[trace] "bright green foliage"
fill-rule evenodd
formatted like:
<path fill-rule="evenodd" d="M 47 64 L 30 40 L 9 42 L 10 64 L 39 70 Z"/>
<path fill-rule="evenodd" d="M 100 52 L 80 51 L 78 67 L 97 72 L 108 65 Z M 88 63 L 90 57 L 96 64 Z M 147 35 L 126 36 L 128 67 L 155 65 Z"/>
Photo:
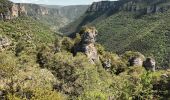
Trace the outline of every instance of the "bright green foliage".
<path fill-rule="evenodd" d="M 5 21 L 0 21 L 1 25 L 0 23 L 0 33 L 3 34 L 7 35 L 13 39 L 15 40 L 13 42 L 25 42 L 28 44 L 26 45 L 31 45 L 31 43 L 33 44 L 34 42 L 34 45 L 38 45 L 38 43 L 48 43 L 53 41 L 53 39 L 54 41 L 53 32 L 49 30 L 49 28 L 45 25 L 44 25 L 41 23 L 33 19 L 24 17 L 25 18 L 12 19 L 14 20 L 7 21 L 3 22 Z"/>

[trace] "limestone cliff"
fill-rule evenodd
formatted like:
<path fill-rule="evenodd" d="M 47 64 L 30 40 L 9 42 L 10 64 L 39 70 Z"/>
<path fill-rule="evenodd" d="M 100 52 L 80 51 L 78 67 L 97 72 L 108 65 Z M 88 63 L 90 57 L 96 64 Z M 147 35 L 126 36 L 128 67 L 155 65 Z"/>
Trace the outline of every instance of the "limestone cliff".
<path fill-rule="evenodd" d="M 0 12 L 0 19 L 4 19 L 4 20 L 8 19 L 12 19 L 20 16 L 34 16 L 32 17 L 39 16 L 48 15 L 48 11 L 49 12 L 47 8 L 34 4 L 28 4 L 14 3 L 10 2 L 10 5 L 7 7 L 5 3 L 1 3 L 0 7 L 4 9 L 6 9 L 1 11 Z"/>
<path fill-rule="evenodd" d="M 87 12 L 97 12 L 106 11 L 110 11 L 110 13 L 114 13 L 118 11 L 128 11 L 138 13 L 147 14 L 152 13 L 163 12 L 167 11 L 170 7 L 169 1 L 167 0 L 121 0 L 117 1 L 107 1 L 95 2 L 88 8 Z"/>
<path fill-rule="evenodd" d="M 11 12 L 11 17 L 13 18 L 24 15 L 27 15 L 27 11 L 24 5 L 22 4 L 13 4 L 10 12 Z"/>

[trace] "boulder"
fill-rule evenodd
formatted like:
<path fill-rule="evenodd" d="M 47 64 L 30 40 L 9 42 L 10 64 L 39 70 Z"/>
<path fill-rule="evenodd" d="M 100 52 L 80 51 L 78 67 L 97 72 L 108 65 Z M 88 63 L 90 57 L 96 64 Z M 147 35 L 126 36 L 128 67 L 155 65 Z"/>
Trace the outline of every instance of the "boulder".
<path fill-rule="evenodd" d="M 133 57 L 131 58 L 130 58 L 128 62 L 129 62 L 130 66 L 142 66 L 143 64 L 143 60 L 139 57 Z"/>
<path fill-rule="evenodd" d="M 156 61 L 152 58 L 147 58 L 143 63 L 143 68 L 144 66 L 146 70 L 155 71 L 156 67 Z"/>
<path fill-rule="evenodd" d="M 107 60 L 102 63 L 104 64 L 102 64 L 105 69 L 107 69 L 111 68 L 112 64 L 111 66 L 111 59 L 107 59 Z"/>
<path fill-rule="evenodd" d="M 122 55 L 121 56 L 122 60 L 129 66 L 142 66 L 143 65 L 143 61 L 145 61 L 145 56 L 139 52 L 127 51 Z"/>

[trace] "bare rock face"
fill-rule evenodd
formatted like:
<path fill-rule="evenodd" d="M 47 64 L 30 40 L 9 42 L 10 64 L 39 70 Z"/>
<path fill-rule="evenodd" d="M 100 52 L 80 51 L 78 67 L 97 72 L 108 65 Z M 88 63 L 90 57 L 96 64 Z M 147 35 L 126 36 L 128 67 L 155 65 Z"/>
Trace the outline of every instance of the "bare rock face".
<path fill-rule="evenodd" d="M 131 58 L 130 58 L 128 62 L 130 63 L 130 66 L 142 66 L 143 64 L 143 60 L 139 57 L 133 57 Z"/>
<path fill-rule="evenodd" d="M 0 51 L 1 51 L 5 48 L 11 44 L 11 41 L 6 37 L 0 36 Z"/>
<path fill-rule="evenodd" d="M 0 19 L 7 20 L 8 20 L 18 17 L 22 15 L 27 15 L 27 11 L 24 5 L 25 4 L 21 4 L 9 3 L 11 4 L 7 7 L 4 7 L 5 11 L 4 9 L 3 12 L 0 12 Z M 4 5 L 6 4 L 1 4 Z"/>
<path fill-rule="evenodd" d="M 49 12 L 48 8 L 35 4 L 27 4 L 15 3 L 9 2 L 9 4 L 8 5 L 4 3 L 1 3 L 0 1 L 0 9 L 1 7 L 0 12 L 0 20 L 8 20 L 19 17 L 20 16 L 35 16 L 35 15 L 39 16 L 48 15 L 49 13 Z"/>
<path fill-rule="evenodd" d="M 23 5 L 25 4 L 18 4 L 18 12 L 19 16 L 27 15 L 27 11 L 25 6 Z"/>
<path fill-rule="evenodd" d="M 48 9 L 46 8 L 42 8 L 40 9 L 41 15 L 48 15 Z"/>
<path fill-rule="evenodd" d="M 169 8 L 170 10 L 170 5 L 168 3 L 170 2 L 167 0 L 118 0 L 116 1 L 105 1 L 95 2 L 88 8 L 87 12 L 96 12 L 107 11 L 111 11 L 113 13 L 119 11 L 125 11 L 137 13 L 142 14 L 148 14 L 153 13 L 164 12 L 168 10 Z M 165 5 L 161 6 L 161 4 L 163 4 Z M 166 6 L 165 3 L 166 3 L 167 3 Z"/>
<path fill-rule="evenodd" d="M 143 62 L 143 68 L 144 66 L 146 70 L 148 70 L 155 71 L 156 67 L 155 69 L 156 65 L 156 61 L 152 58 L 147 58 L 146 61 Z"/>
<path fill-rule="evenodd" d="M 19 16 L 18 12 L 19 14 L 18 5 L 14 4 L 13 5 L 11 11 L 11 15 L 14 17 L 18 17 Z"/>
<path fill-rule="evenodd" d="M 80 44 L 79 42 L 74 48 L 73 53 L 76 54 L 78 52 L 82 52 L 86 54 L 90 61 L 90 62 L 94 63 L 94 62 L 99 60 L 99 55 L 98 57 L 96 46 L 95 48 L 95 43 L 97 34 L 97 30 L 95 28 L 91 27 L 92 28 L 86 28 L 82 31 L 80 32 L 81 38 Z"/>

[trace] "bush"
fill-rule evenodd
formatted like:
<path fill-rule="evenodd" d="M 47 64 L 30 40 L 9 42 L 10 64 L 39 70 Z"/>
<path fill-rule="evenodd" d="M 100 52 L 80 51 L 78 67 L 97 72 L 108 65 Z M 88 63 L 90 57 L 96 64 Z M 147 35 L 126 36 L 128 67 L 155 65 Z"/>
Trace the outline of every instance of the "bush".
<path fill-rule="evenodd" d="M 72 48 L 74 44 L 72 40 L 70 38 L 66 37 L 64 37 L 61 44 L 62 44 L 62 50 L 65 50 L 71 52 Z"/>
<path fill-rule="evenodd" d="M 100 55 L 100 59 L 102 63 L 103 63 L 109 60 L 112 61 L 110 63 L 111 65 L 109 69 L 109 73 L 110 72 L 113 74 L 117 74 L 117 75 L 122 72 L 126 70 L 127 68 L 126 64 L 122 61 L 118 55 L 108 52 L 103 52 L 103 55 Z"/>
<path fill-rule="evenodd" d="M 103 93 L 100 91 L 86 91 L 86 92 L 78 97 L 78 100 L 105 100 L 109 99 L 109 96 L 107 94 Z"/>
<path fill-rule="evenodd" d="M 141 100 L 149 99 L 153 99 L 154 95 L 153 94 L 152 79 L 147 73 L 143 67 L 133 67 L 129 69 L 122 73 L 118 76 L 114 76 L 114 80 L 117 80 L 113 82 L 110 88 L 111 88 L 113 93 L 112 96 L 115 99 L 121 99 L 125 100 L 130 99 L 134 100 L 143 99 Z"/>

